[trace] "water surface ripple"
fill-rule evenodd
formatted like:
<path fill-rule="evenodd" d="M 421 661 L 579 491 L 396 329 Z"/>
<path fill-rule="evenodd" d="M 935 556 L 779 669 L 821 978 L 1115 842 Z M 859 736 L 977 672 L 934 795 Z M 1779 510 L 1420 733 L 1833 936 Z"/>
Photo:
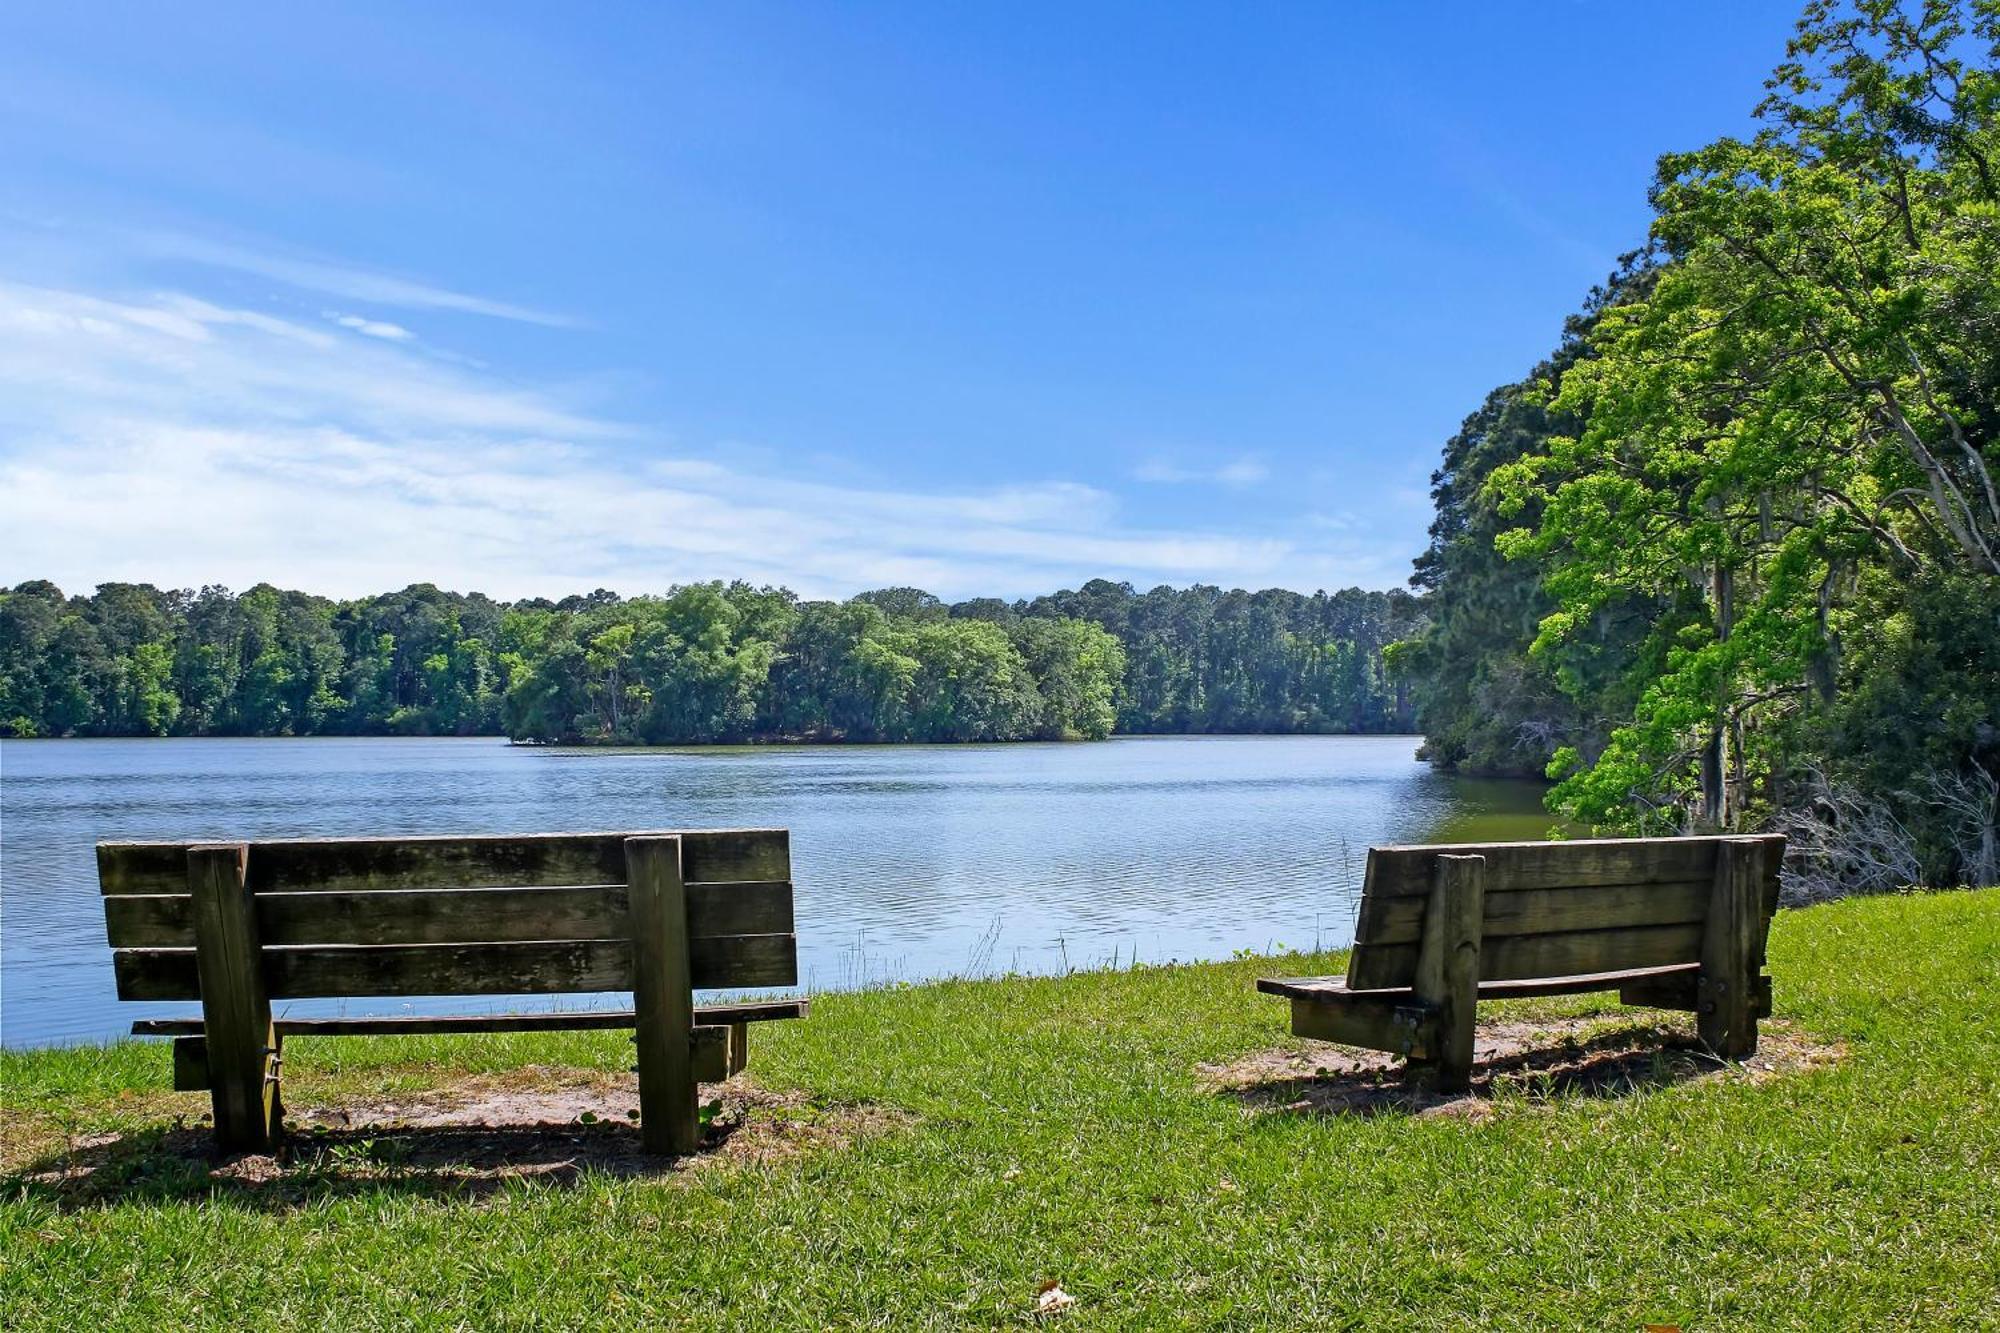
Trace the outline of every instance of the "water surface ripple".
<path fill-rule="evenodd" d="M 812 990 L 982 972 L 1221 957 L 1235 950 L 1347 942 L 1367 846 L 1375 843 L 1539 835 L 1547 825 L 1532 784 L 1465 782 L 1435 775 L 1415 760 L 1412 737 L 1160 737 L 1065 745 L 785 747 L 625 750 L 526 749 L 487 739 L 123 740 L 0 742 L 0 1040 L 9 1046 L 106 1039 L 123 1033 L 134 1017 L 193 1013 L 193 1005 L 117 1003 L 95 879 L 94 842 L 119 838 L 236 838 L 780 825 L 792 829 L 803 983 Z M 551 1000 L 293 1001 L 283 1011 L 297 1015 L 546 1006 Z"/>

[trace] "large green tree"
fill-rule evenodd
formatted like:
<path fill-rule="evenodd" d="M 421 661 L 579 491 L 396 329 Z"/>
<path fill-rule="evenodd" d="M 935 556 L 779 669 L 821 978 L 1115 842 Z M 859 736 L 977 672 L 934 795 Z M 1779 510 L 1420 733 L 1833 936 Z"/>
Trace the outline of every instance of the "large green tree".
<path fill-rule="evenodd" d="M 1548 407 L 1577 424 L 1490 476 L 1499 511 L 1523 524 L 1498 538 L 1502 551 L 1536 569 L 1553 604 L 1534 641 L 1535 658 L 1557 671 L 1575 668 L 1606 610 L 1639 597 L 1659 610 L 1634 658 L 1639 697 L 1600 747 L 1566 746 L 1555 757 L 1558 808 L 1605 827 L 1742 827 L 1780 809 L 1851 685 L 1874 668 L 1851 654 L 1863 622 L 1901 589 L 1960 580 L 1972 607 L 1990 605 L 2000 563 L 1996 386 L 2000 386 L 2000 130 L 2000 6 L 1870 0 L 1846 8 L 1815 2 L 1769 85 L 1758 134 L 1663 158 L 1653 193 L 1660 264 L 1649 292 L 1600 310 L 1585 354 L 1563 372 Z"/>

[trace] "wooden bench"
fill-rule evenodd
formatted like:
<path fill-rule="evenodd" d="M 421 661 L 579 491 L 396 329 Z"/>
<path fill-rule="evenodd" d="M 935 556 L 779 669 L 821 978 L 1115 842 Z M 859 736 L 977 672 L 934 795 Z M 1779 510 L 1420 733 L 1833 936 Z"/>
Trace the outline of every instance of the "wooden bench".
<path fill-rule="evenodd" d="M 749 1021 L 804 1016 L 805 1001 L 785 1000 L 696 1008 L 693 990 L 796 985 L 797 973 L 788 833 L 784 830 L 262 841 L 243 843 L 102 843 L 97 858 L 119 998 L 127 1000 L 201 1000 L 201 1020 L 139 1020 L 134 1034 L 174 1036 L 175 1088 L 211 1090 L 217 1140 L 227 1150 L 267 1150 L 282 1131 L 282 1044 L 285 1036 L 632 1028 L 636 1037 L 642 1139 L 649 1152 L 686 1153 L 698 1143 L 697 1082 L 719 1080 L 744 1066 Z M 296 998 L 607 993 L 633 991 L 633 1010 L 387 1018 L 272 1019 L 271 1002 Z"/>
<path fill-rule="evenodd" d="M 1348 973 L 1342 977 L 1260 979 L 1258 990 L 1291 1000 L 1294 1034 L 1396 1053 L 1434 1071 L 1441 1091 L 1463 1091 L 1469 1084 L 1477 1000 L 1616 990 L 1623 1003 L 1693 1011 L 1704 1043 L 1719 1056 L 1740 1060 L 1757 1048 L 1757 1019 L 1770 1013 L 1769 979 L 1762 974 L 1769 921 L 1775 909 L 1784 838 L 1773 835 L 1389 847 L 1371 848 Z"/>

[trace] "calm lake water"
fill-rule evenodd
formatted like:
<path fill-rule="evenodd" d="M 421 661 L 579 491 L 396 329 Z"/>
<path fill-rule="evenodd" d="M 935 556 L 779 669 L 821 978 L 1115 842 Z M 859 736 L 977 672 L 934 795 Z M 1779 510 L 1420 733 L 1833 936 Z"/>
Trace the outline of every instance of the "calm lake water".
<path fill-rule="evenodd" d="M 1549 825 L 1534 784 L 1446 779 L 1414 760 L 1415 737 L 1160 737 L 1089 744 L 592 750 L 520 748 L 492 739 L 200 739 L 0 741 L 0 1043 L 22 1045 L 101 1040 L 124 1034 L 133 1018 L 195 1013 L 197 1006 L 116 1002 L 95 874 L 94 844 L 101 839 L 172 839 L 766 826 L 791 828 L 803 983 L 809 991 L 962 974 L 1225 957 L 1234 951 L 1347 943 L 1367 847 L 1374 843 L 1540 837 Z M 409 1001 L 288 1002 L 290 1015 L 411 1012 Z M 418 1010 L 471 1012 L 497 1004 L 460 998 L 417 1005 Z M 550 1001 L 527 999 L 496 1005 L 524 1009 Z"/>

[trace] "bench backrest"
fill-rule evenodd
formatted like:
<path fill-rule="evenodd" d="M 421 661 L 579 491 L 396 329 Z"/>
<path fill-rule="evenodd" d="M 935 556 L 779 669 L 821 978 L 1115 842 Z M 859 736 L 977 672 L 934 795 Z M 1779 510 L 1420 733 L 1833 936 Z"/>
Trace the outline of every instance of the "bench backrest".
<path fill-rule="evenodd" d="M 624 838 L 651 834 L 595 833 L 520 836 L 250 841 L 244 875 L 253 903 L 266 993 L 271 998 L 567 993 L 631 990 L 633 977 Z M 788 832 L 770 829 L 679 832 L 693 987 L 716 988 L 796 985 L 797 971 Z M 216 844 L 113 842 L 98 845 L 100 883 L 121 1000 L 200 999 L 187 850 Z"/>
<path fill-rule="evenodd" d="M 1498 981 L 1575 976 L 1699 962 L 1721 843 L 1743 839 L 1693 837 L 1381 847 L 1371 848 L 1347 982 L 1350 990 L 1390 989 L 1413 985 L 1435 860 L 1440 854 L 1484 856 L 1484 902 L 1479 981 Z M 1755 838 L 1762 844 L 1761 908 L 1765 926 L 1776 907 L 1783 836 Z"/>

